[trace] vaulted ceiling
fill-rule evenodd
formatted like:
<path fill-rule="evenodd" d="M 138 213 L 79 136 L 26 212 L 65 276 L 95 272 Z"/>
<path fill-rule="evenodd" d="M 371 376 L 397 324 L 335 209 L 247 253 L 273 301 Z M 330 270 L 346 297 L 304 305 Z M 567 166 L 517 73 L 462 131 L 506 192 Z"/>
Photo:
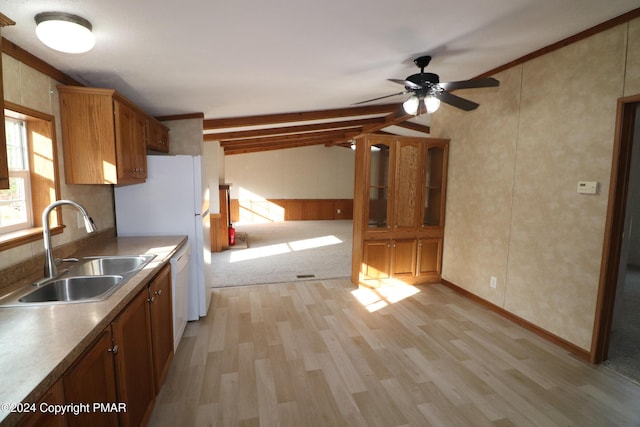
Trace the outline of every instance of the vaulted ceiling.
<path fill-rule="evenodd" d="M 626 13 L 637 13 L 638 0 L 459 0 L 448 2 L 429 0 L 401 0 L 394 2 L 363 0 L 333 1 L 298 0 L 240 1 L 111 0 L 107 1 L 30 0 L 2 2 L 2 12 L 17 23 L 2 30 L 4 37 L 84 85 L 114 88 L 154 116 L 171 116 L 199 113 L 204 116 L 204 141 L 219 140 L 228 154 L 312 144 L 346 145 L 361 133 L 380 131 L 422 136 L 428 131 L 429 116 L 409 117 L 399 108 L 406 97 L 388 98 L 356 108 L 353 103 L 397 92 L 400 87 L 386 79 L 402 79 L 418 71 L 411 60 L 424 53 L 434 57 L 426 70 L 440 75 L 442 81 L 465 80 L 483 74 Z M 80 55 L 61 54 L 46 47 L 36 39 L 34 16 L 43 11 L 60 11 L 77 14 L 91 21 L 97 41 L 94 50 Z"/>

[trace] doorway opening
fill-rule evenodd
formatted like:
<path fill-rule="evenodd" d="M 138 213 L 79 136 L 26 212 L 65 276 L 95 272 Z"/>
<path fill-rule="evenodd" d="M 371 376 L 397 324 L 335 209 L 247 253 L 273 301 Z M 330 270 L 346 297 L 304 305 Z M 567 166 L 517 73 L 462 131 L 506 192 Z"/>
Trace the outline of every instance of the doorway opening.
<path fill-rule="evenodd" d="M 212 254 L 212 288 L 313 280 L 323 280 L 349 277 L 351 269 L 351 257 L 353 228 L 352 220 L 295 220 L 265 223 L 235 223 L 236 233 L 246 235 L 246 245 L 241 247 L 231 246 L 227 250 Z"/>
<path fill-rule="evenodd" d="M 622 98 L 618 101 L 618 108 L 609 197 L 600 282 L 591 356 L 594 363 L 606 362 L 609 367 L 634 380 L 640 382 L 640 312 L 640 114 L 637 114 L 640 104 L 640 95 Z"/>

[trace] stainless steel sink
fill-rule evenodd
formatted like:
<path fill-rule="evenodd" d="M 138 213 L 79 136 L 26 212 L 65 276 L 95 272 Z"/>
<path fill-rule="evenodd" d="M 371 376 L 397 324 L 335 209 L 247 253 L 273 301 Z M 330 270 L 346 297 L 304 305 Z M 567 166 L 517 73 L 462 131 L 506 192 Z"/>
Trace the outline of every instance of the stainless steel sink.
<path fill-rule="evenodd" d="M 156 255 L 134 255 L 132 256 L 95 256 L 80 258 L 72 268 L 58 277 L 51 279 L 44 279 L 34 283 L 38 286 L 26 285 L 5 296 L 0 299 L 0 307 L 32 306 L 56 304 L 81 303 L 105 300 L 152 260 Z"/>
<path fill-rule="evenodd" d="M 78 265 L 71 268 L 70 275 L 94 276 L 113 275 L 118 275 L 130 273 L 140 270 L 150 261 L 156 256 L 154 255 L 142 255 L 138 256 L 115 256 L 91 257 L 81 258 Z"/>
<path fill-rule="evenodd" d="M 57 279 L 42 286 L 18 299 L 19 302 L 24 303 L 63 302 L 80 302 L 95 301 L 105 299 L 117 286 L 124 278 L 119 275 L 105 275 L 101 276 L 76 276 Z"/>

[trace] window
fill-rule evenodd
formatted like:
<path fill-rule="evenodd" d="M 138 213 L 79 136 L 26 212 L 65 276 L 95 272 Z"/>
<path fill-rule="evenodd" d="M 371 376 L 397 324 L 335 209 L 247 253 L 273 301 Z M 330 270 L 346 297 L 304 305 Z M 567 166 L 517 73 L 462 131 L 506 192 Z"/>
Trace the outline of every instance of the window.
<path fill-rule="evenodd" d="M 57 176 L 57 160 L 54 121 L 54 117 L 10 102 L 5 101 L 4 117 L 6 129 L 6 141 L 10 189 L 0 191 L 0 251 L 40 239 L 42 234 L 40 212 L 52 202 L 58 199 L 59 187 Z M 54 211 L 51 217 L 52 234 L 62 233 L 62 222 L 58 212 Z"/>
<path fill-rule="evenodd" d="M 0 234 L 32 227 L 33 225 L 28 150 L 26 130 L 26 121 L 6 117 L 5 121 L 7 154 L 9 169 L 9 178 L 10 188 L 6 190 L 0 190 Z"/>

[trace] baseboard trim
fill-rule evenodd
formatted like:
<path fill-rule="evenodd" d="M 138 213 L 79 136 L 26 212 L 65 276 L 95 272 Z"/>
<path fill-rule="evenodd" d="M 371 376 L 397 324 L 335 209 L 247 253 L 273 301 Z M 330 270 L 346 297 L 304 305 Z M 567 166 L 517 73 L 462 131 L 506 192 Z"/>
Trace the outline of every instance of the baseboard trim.
<path fill-rule="evenodd" d="M 546 330 L 496 305 L 462 288 L 447 280 L 442 279 L 441 283 L 454 291 L 494 312 L 541 337 L 566 350 L 584 361 L 591 362 L 591 355 L 589 351 L 585 350 Z"/>

